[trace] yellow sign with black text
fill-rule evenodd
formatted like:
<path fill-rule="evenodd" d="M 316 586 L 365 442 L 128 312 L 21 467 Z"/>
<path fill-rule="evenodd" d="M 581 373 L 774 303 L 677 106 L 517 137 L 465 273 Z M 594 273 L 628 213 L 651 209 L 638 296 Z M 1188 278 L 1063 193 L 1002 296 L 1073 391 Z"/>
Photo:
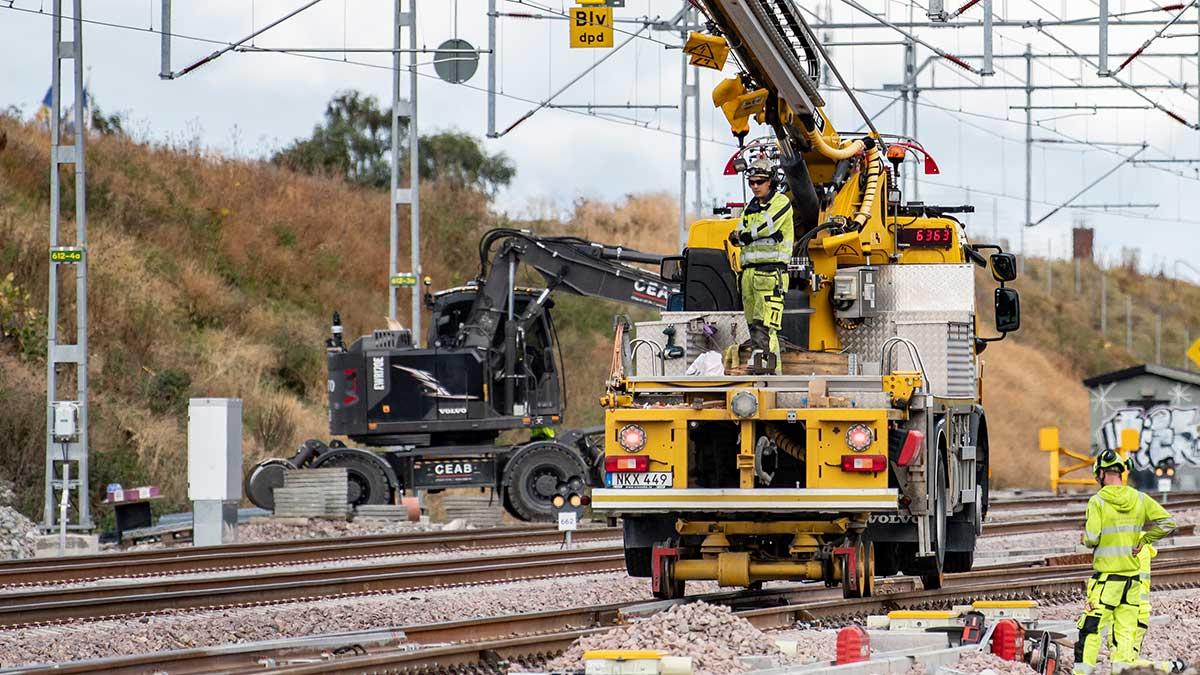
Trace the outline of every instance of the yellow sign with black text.
<path fill-rule="evenodd" d="M 613 48 L 613 16 L 611 7 L 571 7 L 570 12 L 570 48 Z"/>

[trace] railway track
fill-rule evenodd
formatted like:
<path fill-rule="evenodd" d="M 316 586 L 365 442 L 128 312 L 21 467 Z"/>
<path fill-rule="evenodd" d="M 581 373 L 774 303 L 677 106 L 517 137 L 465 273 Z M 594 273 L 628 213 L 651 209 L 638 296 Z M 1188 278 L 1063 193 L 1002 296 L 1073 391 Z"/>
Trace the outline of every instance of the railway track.
<path fill-rule="evenodd" d="M 64 558 L 45 558 L 0 562 L 0 587 L 121 577 L 142 577 L 191 572 L 218 572 L 292 563 L 308 563 L 460 549 L 495 548 L 525 545 L 554 544 L 562 541 L 563 535 L 555 527 L 523 526 L 472 531 L 430 532 L 249 543 L 114 553 Z M 573 541 L 580 542 L 619 538 L 620 530 L 616 528 L 584 528 L 574 532 Z"/>
<path fill-rule="evenodd" d="M 509 663 L 537 667 L 567 648 L 575 639 L 665 608 L 671 601 L 578 608 L 423 625 L 260 644 L 189 650 L 55 665 L 52 669 L 29 668 L 22 673 L 110 673 L 118 675 L 155 671 L 183 675 L 200 672 L 301 674 L 382 672 L 411 673 L 470 672 L 475 673 L 504 673 Z M 961 575 L 949 575 L 943 590 L 911 590 L 912 579 L 881 580 L 891 593 L 870 598 L 848 600 L 816 583 L 779 590 L 709 594 L 686 599 L 729 605 L 738 614 L 763 630 L 789 628 L 800 622 L 837 626 L 868 615 L 899 609 L 932 609 L 982 599 L 1030 598 L 1054 601 L 1080 597 L 1083 582 L 1092 572 L 1089 564 L 1052 567 L 995 567 Z M 1154 580 L 1156 590 L 1200 586 L 1200 566 L 1194 561 L 1200 547 L 1165 548 L 1157 562 Z"/>
<path fill-rule="evenodd" d="M 234 571 L 274 565 L 331 561 L 350 561 L 375 557 L 460 549 L 474 549 L 559 543 L 563 534 L 550 526 L 521 526 L 473 531 L 427 532 L 285 541 L 241 543 L 204 547 L 174 548 L 72 557 L 68 559 L 52 558 L 0 562 L 0 587 L 118 578 L 151 577 L 181 573 Z M 1079 510 L 1067 510 L 1039 514 L 1037 519 L 989 523 L 985 525 L 985 536 L 1071 529 L 1082 527 Z M 1021 501 L 992 501 L 991 509 L 1033 508 L 1086 503 L 1083 498 L 1070 497 L 1042 497 Z M 578 530 L 573 534 L 574 541 L 585 542 L 620 538 L 620 528 L 595 527 Z M 1182 498 L 1184 494 L 1176 494 L 1170 508 L 1200 508 L 1200 496 Z"/>
<path fill-rule="evenodd" d="M 1075 494 L 1019 496 L 1001 498 L 993 496 L 989 501 L 989 511 L 1016 510 L 1065 506 L 1076 504 L 1085 504 L 1095 492 L 1087 491 Z M 1194 502 L 1200 499 L 1200 492 L 1175 492 L 1165 493 L 1152 491 L 1147 493 L 1162 503 L 1165 497 L 1168 508 L 1172 508 L 1172 504 L 1186 500 Z"/>

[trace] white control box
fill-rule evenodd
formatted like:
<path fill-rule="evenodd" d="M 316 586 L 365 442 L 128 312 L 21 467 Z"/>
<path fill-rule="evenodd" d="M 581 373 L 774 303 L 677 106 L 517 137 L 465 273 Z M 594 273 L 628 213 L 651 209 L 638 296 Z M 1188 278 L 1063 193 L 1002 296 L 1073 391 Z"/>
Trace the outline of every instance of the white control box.
<path fill-rule="evenodd" d="M 188 417 L 188 496 L 190 500 L 210 500 L 233 501 L 240 500 L 242 496 L 242 465 L 243 455 L 242 432 L 242 401 L 238 399 L 203 398 L 199 399 L 190 399 Z"/>
<path fill-rule="evenodd" d="M 53 433 L 55 442 L 72 442 L 78 439 L 79 429 L 79 403 L 72 401 L 55 401 L 53 404 L 54 420 Z"/>

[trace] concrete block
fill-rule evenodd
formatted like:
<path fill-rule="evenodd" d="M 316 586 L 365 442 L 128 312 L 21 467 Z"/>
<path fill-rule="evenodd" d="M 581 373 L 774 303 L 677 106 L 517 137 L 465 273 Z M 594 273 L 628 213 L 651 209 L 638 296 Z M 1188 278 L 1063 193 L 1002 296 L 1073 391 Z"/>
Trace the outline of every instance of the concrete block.
<path fill-rule="evenodd" d="M 70 556 L 87 555 L 99 553 L 98 535 L 67 533 L 66 538 L 66 549 L 61 555 Z M 60 556 L 59 544 L 60 540 L 59 534 L 49 534 L 36 536 L 34 541 L 35 557 L 40 558 L 56 557 Z"/>
<path fill-rule="evenodd" d="M 895 630 L 870 630 L 869 632 L 872 648 L 875 653 L 885 653 L 906 650 L 949 648 L 949 639 L 947 633 L 935 632 Z"/>

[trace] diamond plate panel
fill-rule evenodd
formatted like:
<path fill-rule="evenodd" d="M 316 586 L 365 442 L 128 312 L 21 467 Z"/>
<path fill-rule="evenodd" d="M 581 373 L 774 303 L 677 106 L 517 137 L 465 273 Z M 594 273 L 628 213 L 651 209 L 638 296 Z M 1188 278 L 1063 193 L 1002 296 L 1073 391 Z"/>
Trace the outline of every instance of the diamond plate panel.
<path fill-rule="evenodd" d="M 879 311 L 928 312 L 940 312 L 961 311 L 974 314 L 974 272 L 970 264 L 902 264 L 879 266 L 877 288 Z"/>
<path fill-rule="evenodd" d="M 667 345 L 667 336 L 663 331 L 669 326 L 675 326 L 675 344 L 684 348 L 686 354 L 683 358 L 660 361 L 657 349 L 653 350 L 648 346 L 638 348 L 634 358 L 635 375 L 652 376 L 660 374 L 659 363 L 663 365 L 662 375 L 671 376 L 683 376 L 691 363 L 703 352 L 713 350 L 723 352 L 729 345 L 742 343 L 750 339 L 743 312 L 734 311 L 730 312 L 663 312 L 661 320 L 635 323 L 635 339 L 647 339 L 656 343 L 658 349 Z M 689 334 L 689 321 L 701 318 L 716 325 L 715 335 Z"/>

